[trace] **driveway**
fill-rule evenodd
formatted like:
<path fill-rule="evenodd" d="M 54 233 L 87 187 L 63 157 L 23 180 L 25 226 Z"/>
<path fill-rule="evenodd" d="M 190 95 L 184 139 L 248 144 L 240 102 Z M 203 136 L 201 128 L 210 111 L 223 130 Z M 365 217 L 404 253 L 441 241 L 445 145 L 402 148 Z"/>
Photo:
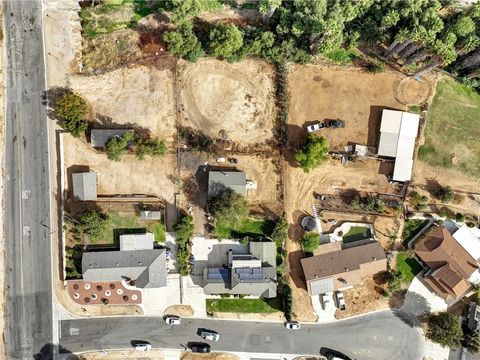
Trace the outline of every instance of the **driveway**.
<path fill-rule="evenodd" d="M 413 280 L 408 289 L 405 296 L 405 300 L 400 310 L 410 315 L 417 316 L 426 314 L 430 312 L 443 311 L 447 309 L 448 305 L 444 300 L 435 294 L 423 283 L 421 274 L 418 274 Z"/>

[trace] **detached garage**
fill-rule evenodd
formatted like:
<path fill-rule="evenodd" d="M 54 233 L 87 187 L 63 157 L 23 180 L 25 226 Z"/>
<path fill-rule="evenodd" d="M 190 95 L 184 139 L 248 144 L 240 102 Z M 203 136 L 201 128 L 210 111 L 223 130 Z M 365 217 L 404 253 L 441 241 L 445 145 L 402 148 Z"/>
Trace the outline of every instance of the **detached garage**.
<path fill-rule="evenodd" d="M 413 163 L 413 159 L 415 144 L 415 140 L 418 134 L 419 116 L 420 115 L 406 112 L 390 110 L 383 110 L 380 131 L 380 140 L 378 150 L 378 156 L 392 157 L 395 158 L 395 164 L 393 176 L 393 180 L 403 182 L 411 180 Z"/>

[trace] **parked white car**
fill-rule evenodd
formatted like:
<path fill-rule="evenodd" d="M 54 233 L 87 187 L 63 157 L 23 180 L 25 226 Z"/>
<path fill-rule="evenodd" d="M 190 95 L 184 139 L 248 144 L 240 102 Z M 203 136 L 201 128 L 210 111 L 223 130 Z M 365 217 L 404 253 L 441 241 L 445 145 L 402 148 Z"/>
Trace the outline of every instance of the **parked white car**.
<path fill-rule="evenodd" d="M 146 342 L 139 342 L 134 344 L 134 349 L 137 351 L 150 351 L 151 349 L 152 348 L 150 343 Z"/>
<path fill-rule="evenodd" d="M 207 331 L 202 331 L 200 334 L 201 337 L 206 340 L 215 341 L 219 341 L 220 336 L 219 335 L 218 333 Z"/>
<path fill-rule="evenodd" d="M 321 297 L 322 302 L 322 306 L 323 310 L 326 310 L 329 306 L 331 303 L 331 295 L 329 294 L 322 294 Z"/>
<path fill-rule="evenodd" d="M 285 325 L 286 328 L 290 330 L 298 330 L 302 327 L 301 326 L 298 322 L 286 322 Z"/>
<path fill-rule="evenodd" d="M 345 310 L 346 309 L 346 305 L 344 296 L 343 292 L 339 291 L 336 294 L 337 303 L 337 307 L 341 310 Z"/>
<path fill-rule="evenodd" d="M 176 316 L 167 316 L 165 317 L 165 321 L 167 324 L 174 325 L 180 325 L 181 323 L 181 318 Z"/>
<path fill-rule="evenodd" d="M 312 133 L 320 130 L 326 127 L 325 126 L 323 123 L 314 123 L 316 124 L 308 125 L 307 128 L 308 133 Z"/>

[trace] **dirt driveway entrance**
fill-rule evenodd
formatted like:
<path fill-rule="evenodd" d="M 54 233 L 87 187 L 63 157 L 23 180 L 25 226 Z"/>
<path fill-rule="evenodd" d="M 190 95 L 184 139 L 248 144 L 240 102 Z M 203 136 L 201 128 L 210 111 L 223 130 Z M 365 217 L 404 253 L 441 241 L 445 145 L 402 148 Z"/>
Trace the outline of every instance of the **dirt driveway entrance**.
<path fill-rule="evenodd" d="M 262 61 L 248 60 L 233 64 L 213 59 L 202 59 L 195 63 L 179 63 L 179 104 L 182 110 L 182 125 L 196 128 L 211 137 L 222 138 L 221 131 L 225 132 L 228 140 L 245 144 L 263 142 L 272 138 L 275 114 L 273 73 L 273 67 Z"/>

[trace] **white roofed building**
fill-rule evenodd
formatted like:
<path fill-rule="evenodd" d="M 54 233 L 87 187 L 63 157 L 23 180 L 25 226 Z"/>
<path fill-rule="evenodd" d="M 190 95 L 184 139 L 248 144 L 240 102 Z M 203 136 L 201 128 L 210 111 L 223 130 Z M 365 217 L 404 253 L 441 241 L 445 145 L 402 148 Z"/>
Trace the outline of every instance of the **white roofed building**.
<path fill-rule="evenodd" d="M 393 110 L 388 110 L 383 110 L 380 131 L 380 140 L 378 150 L 378 156 L 392 157 L 396 159 L 393 176 L 393 180 L 403 182 L 411 180 L 413 164 L 413 160 L 415 145 L 415 141 L 418 134 L 419 119 L 419 115 L 411 113 Z"/>
<path fill-rule="evenodd" d="M 119 239 L 120 247 L 120 251 L 146 250 L 153 249 L 154 241 L 154 234 L 147 232 L 143 234 L 128 234 L 120 235 Z"/>

